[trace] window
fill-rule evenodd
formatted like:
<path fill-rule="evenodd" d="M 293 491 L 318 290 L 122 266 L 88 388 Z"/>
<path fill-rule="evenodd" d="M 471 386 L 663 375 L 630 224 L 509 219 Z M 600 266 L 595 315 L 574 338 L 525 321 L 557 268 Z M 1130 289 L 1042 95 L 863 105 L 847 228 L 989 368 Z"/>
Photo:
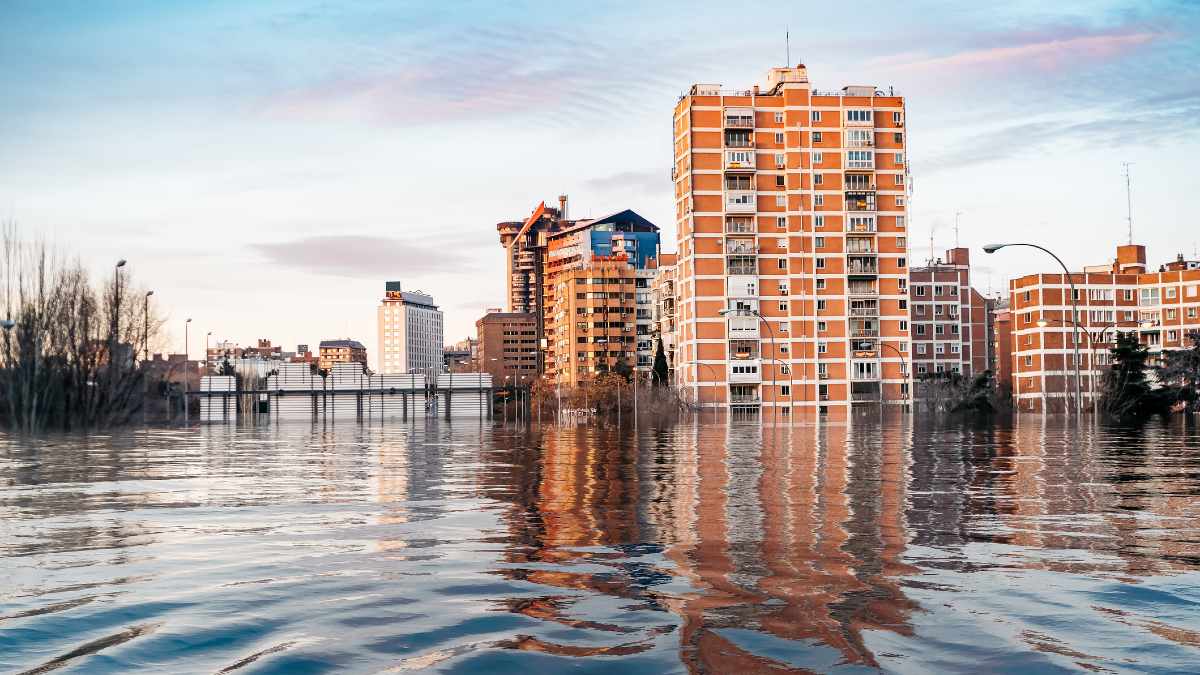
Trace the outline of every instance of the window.
<path fill-rule="evenodd" d="M 945 345 L 941 343 L 936 343 L 934 347 L 935 353 L 936 354 L 940 355 L 945 353 Z"/>
<path fill-rule="evenodd" d="M 1176 319 L 1176 310 L 1174 309 L 1168 309 L 1167 312 L 1167 318 L 1168 320 L 1172 320 Z"/>
<path fill-rule="evenodd" d="M 790 396 L 790 385 L 780 385 L 780 392 L 782 396 Z"/>
<path fill-rule="evenodd" d="M 774 134 L 774 140 L 776 144 L 781 145 L 784 143 L 784 135 L 781 131 Z"/>
<path fill-rule="evenodd" d="M 784 123 L 784 112 L 774 112 L 774 122 L 780 124 Z"/>
<path fill-rule="evenodd" d="M 918 364 L 917 367 L 917 373 L 919 374 L 923 374 L 927 373 L 927 366 L 923 364 Z"/>
<path fill-rule="evenodd" d="M 1193 307 L 1189 307 L 1187 310 L 1187 317 L 1191 319 L 1197 317 L 1197 308 Z"/>
<path fill-rule="evenodd" d="M 907 331 L 908 329 L 908 322 L 903 320 L 902 319 L 899 323 L 899 329 L 902 331 Z"/>
<path fill-rule="evenodd" d="M 1132 289 L 1124 289 L 1124 301 L 1132 301 L 1134 296 Z"/>
<path fill-rule="evenodd" d="M 895 165 L 900 166 L 904 165 L 904 158 L 903 153 L 894 153 L 894 157 L 893 160 Z"/>
<path fill-rule="evenodd" d="M 913 291 L 915 296 L 922 297 L 926 295 L 925 290 L 926 292 L 926 287 L 922 286 L 914 286 Z"/>
<path fill-rule="evenodd" d="M 817 278 L 816 281 L 816 290 L 824 290 L 826 287 L 826 280 L 823 278 Z"/>
<path fill-rule="evenodd" d="M 827 307 L 827 300 L 817 300 L 817 311 L 825 311 Z M 820 283 L 824 281 L 821 279 L 816 280 Z"/>
<path fill-rule="evenodd" d="M 778 304 L 778 310 L 786 314 L 789 310 L 789 305 L 787 301 L 780 301 Z"/>
<path fill-rule="evenodd" d="M 916 346 L 916 355 L 924 355 L 926 352 L 926 345 L 919 343 Z"/>
<path fill-rule="evenodd" d="M 814 167 L 823 163 L 823 152 L 813 152 L 812 155 L 812 163 Z"/>
<path fill-rule="evenodd" d="M 827 323 L 824 321 L 819 321 L 817 324 L 817 328 L 818 332 L 825 332 L 827 329 Z"/>
<path fill-rule="evenodd" d="M 784 168 L 786 165 L 786 157 L 783 153 L 775 154 L 775 164 L 776 168 Z"/>
<path fill-rule="evenodd" d="M 814 217 L 815 227 L 819 228 L 824 227 L 824 215 L 818 215 Z"/>
<path fill-rule="evenodd" d="M 905 178 L 903 174 L 894 174 L 894 184 L 898 186 L 903 186 L 905 183 Z"/>
<path fill-rule="evenodd" d="M 785 321 L 781 321 L 779 324 L 779 330 L 781 333 L 785 333 L 789 331 L 789 323 Z"/>
<path fill-rule="evenodd" d="M 897 125 L 902 124 L 901 112 L 893 112 L 893 123 Z"/>
<path fill-rule="evenodd" d="M 780 194 L 775 196 L 775 205 L 778 207 L 786 207 L 786 195 Z"/>
<path fill-rule="evenodd" d="M 898 145 L 903 143 L 903 137 L 902 133 L 896 132 L 898 133 L 893 133 L 893 142 Z"/>
<path fill-rule="evenodd" d="M 906 259 L 904 258 L 898 258 L 897 261 L 897 266 L 901 268 L 905 267 L 906 265 Z"/>
<path fill-rule="evenodd" d="M 898 301 L 898 308 L 901 310 L 908 310 L 908 302 L 905 298 Z M 902 283 L 900 288 L 900 292 L 904 292 L 904 287 Z M 905 280 L 901 279 L 900 281 L 903 282 Z"/>
<path fill-rule="evenodd" d="M 777 248 L 786 250 L 787 246 L 787 240 L 783 238 L 780 238 L 775 240 Z"/>
<path fill-rule="evenodd" d="M 1033 364 L 1033 359 L 1031 355 L 1028 355 L 1024 357 L 1024 362 L 1025 366 L 1032 366 Z"/>
<path fill-rule="evenodd" d="M 1178 341 L 1178 331 L 1171 330 L 1167 332 L 1167 341 Z"/>
<path fill-rule="evenodd" d="M 776 187 L 785 187 L 785 177 L 782 173 L 775 176 L 776 181 Z"/>
<path fill-rule="evenodd" d="M 943 335 L 945 331 L 944 330 L 945 326 L 941 324 L 935 324 L 934 329 L 934 335 Z"/>
<path fill-rule="evenodd" d="M 815 206 L 820 207 L 824 205 L 824 195 L 818 194 L 814 196 L 814 202 Z"/>
<path fill-rule="evenodd" d="M 818 342 L 818 353 L 821 354 L 827 353 L 827 343 L 823 342 Z"/>
<path fill-rule="evenodd" d="M 784 296 L 788 295 L 789 291 L 788 283 L 785 281 L 780 281 L 778 284 L 779 294 Z"/>
<path fill-rule="evenodd" d="M 823 174 L 814 174 L 814 185 L 823 185 Z"/>
<path fill-rule="evenodd" d="M 895 221 L 897 229 L 905 229 L 905 216 L 896 216 Z"/>
<path fill-rule="evenodd" d="M 903 207 L 905 204 L 905 198 L 902 196 L 894 196 L 895 206 L 899 207 Z"/>
<path fill-rule="evenodd" d="M 1189 297 L 1196 297 L 1200 288 L 1196 286 L 1188 286 L 1186 290 L 1186 295 Z"/>
<path fill-rule="evenodd" d="M 778 258 L 777 261 L 777 269 L 782 270 L 787 270 L 787 262 L 786 258 Z"/>
<path fill-rule="evenodd" d="M 896 237 L 895 242 L 896 240 L 896 245 L 898 249 L 903 250 L 906 248 L 906 237 Z"/>
<path fill-rule="evenodd" d="M 826 259 L 823 257 L 816 257 L 816 269 L 824 269 L 826 266 Z"/>
<path fill-rule="evenodd" d="M 1174 287 L 1170 287 L 1165 290 L 1165 297 L 1174 299 L 1176 296 L 1176 290 Z"/>
<path fill-rule="evenodd" d="M 847 152 L 847 168 L 873 168 L 874 164 L 871 152 L 866 150 L 851 150 Z"/>
<path fill-rule="evenodd" d="M 818 144 L 823 142 L 823 136 L 821 132 L 812 132 L 812 144 Z"/>
<path fill-rule="evenodd" d="M 917 335 L 926 335 L 925 325 L 923 324 L 916 324 L 915 327 Z"/>
<path fill-rule="evenodd" d="M 820 236 L 814 238 L 814 244 L 815 248 L 819 249 L 825 247 L 825 238 Z"/>
<path fill-rule="evenodd" d="M 812 121 L 816 122 L 821 120 L 821 111 L 815 109 L 812 113 Z"/>
<path fill-rule="evenodd" d="M 846 110 L 846 118 L 847 122 L 868 122 L 872 121 L 872 117 L 871 110 L 855 109 Z"/>

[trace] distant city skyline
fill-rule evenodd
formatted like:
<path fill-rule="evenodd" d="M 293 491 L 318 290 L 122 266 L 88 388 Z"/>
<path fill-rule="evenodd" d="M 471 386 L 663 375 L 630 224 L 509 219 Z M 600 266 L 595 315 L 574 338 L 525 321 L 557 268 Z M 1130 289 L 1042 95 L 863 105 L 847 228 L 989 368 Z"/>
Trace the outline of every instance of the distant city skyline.
<path fill-rule="evenodd" d="M 0 116 L 0 220 L 14 220 L 26 235 L 43 237 L 102 276 L 119 257 L 169 317 L 170 351 L 182 348 L 184 318 L 193 317 L 191 354 L 202 355 L 204 333 L 248 345 L 263 337 L 285 346 L 347 337 L 362 341 L 375 360 L 378 287 L 389 278 L 434 295 L 445 314 L 445 341 L 469 337 L 487 307 L 504 307 L 504 257 L 495 240 L 495 223 L 525 216 L 537 202 L 569 194 L 574 218 L 632 208 L 662 229 L 665 247 L 674 250 L 670 115 L 677 96 L 693 83 L 760 84 L 767 67 L 785 64 L 784 30 L 789 31 L 791 61 L 807 63 L 818 89 L 853 83 L 895 88 L 906 96 L 911 171 L 910 252 L 915 266 L 928 257 L 931 228 L 936 252 L 958 244 L 975 249 L 995 239 L 1038 241 L 1058 251 L 1072 268 L 1109 261 L 1113 242 L 1127 239 L 1123 162 L 1132 162 L 1134 241 L 1146 245 L 1150 268 L 1193 251 L 1200 236 L 1190 205 L 1200 186 L 1190 161 L 1200 148 L 1200 74 L 1181 65 L 1200 61 L 1200 6 L 1185 2 L 1010 3 L 947 9 L 940 3 L 870 3 L 854 10 L 870 20 L 847 22 L 844 9 L 745 2 L 738 11 L 770 17 L 779 35 L 730 30 L 715 9 L 534 3 L 489 7 L 362 4 L 15 2 L 0 5 L 0 85 L 9 95 Z M 1050 268 L 1034 251 L 976 259 L 974 286 L 1001 292 L 1009 278 Z"/>

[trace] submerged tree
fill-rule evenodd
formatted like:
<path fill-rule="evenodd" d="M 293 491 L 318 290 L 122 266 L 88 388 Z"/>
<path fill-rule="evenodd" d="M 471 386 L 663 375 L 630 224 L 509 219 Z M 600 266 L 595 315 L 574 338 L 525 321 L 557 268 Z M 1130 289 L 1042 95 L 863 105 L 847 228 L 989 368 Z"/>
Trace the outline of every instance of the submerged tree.
<path fill-rule="evenodd" d="M 118 267 L 112 280 L 96 289 L 79 261 L 67 263 L 52 253 L 45 244 L 20 241 L 14 227 L 8 225 L 3 233 L 3 303 L 4 329 L 0 339 L 0 424 L 29 434 L 52 428 L 76 429 L 104 427 L 127 422 L 142 409 L 145 393 L 144 369 L 138 367 L 138 352 L 146 352 L 161 323 L 148 313 L 149 303 L 133 301 L 146 297 L 142 291 L 133 291 L 124 271 Z"/>
<path fill-rule="evenodd" d="M 1149 351 L 1138 339 L 1134 333 L 1118 333 L 1114 346 L 1110 351 L 1112 364 L 1101 382 L 1101 407 L 1108 416 L 1119 421 L 1134 421 L 1148 417 L 1162 410 L 1162 397 L 1155 394 L 1147 375 L 1148 369 Z"/>
<path fill-rule="evenodd" d="M 1187 336 L 1192 345 L 1187 348 L 1164 351 L 1164 363 L 1156 369 L 1156 373 L 1165 390 L 1165 394 L 1172 404 L 1182 403 L 1188 408 L 1194 410 L 1200 407 L 1200 332 L 1192 332 Z"/>
<path fill-rule="evenodd" d="M 660 386 L 669 384 L 669 369 L 662 340 L 658 338 L 653 367 L 653 384 Z"/>

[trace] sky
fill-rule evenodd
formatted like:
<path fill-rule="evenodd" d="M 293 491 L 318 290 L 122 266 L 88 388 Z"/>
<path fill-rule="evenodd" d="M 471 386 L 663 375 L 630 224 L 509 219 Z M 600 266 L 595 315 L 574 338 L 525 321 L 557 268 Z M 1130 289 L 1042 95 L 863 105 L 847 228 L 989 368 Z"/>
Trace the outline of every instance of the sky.
<path fill-rule="evenodd" d="M 1072 268 L 1107 262 L 1127 236 L 1124 162 L 1131 162 L 1133 240 L 1146 245 L 1152 265 L 1195 252 L 1200 225 L 1193 211 L 1200 185 L 1200 2 L 1013 1 L 1002 3 L 859 2 L 850 8 L 834 3 L 588 3 L 224 2 L 0 1 L 0 220 L 15 222 L 25 237 L 43 238 L 103 275 L 122 257 L 168 319 L 165 349 L 182 351 L 184 319 L 193 318 L 191 354 L 200 355 L 205 333 L 246 344 L 263 337 L 285 346 L 351 336 L 376 351 L 375 310 L 387 279 L 431 293 L 444 311 L 447 344 L 474 334 L 474 320 L 504 302 L 504 263 L 494 224 L 524 218 L 541 201 L 569 194 L 572 218 L 632 208 L 663 228 L 664 250 L 674 250 L 671 117 L 677 97 L 696 81 L 741 89 L 763 83 L 770 66 L 803 61 L 816 89 L 862 84 L 895 88 L 905 95 L 911 181 L 910 258 L 918 262 L 957 243 L 971 248 L 976 288 L 999 293 L 1014 276 L 1053 268 L 1033 249 L 1008 249 L 987 257 L 979 247 L 997 240 L 1037 242 L 1057 251 Z"/>

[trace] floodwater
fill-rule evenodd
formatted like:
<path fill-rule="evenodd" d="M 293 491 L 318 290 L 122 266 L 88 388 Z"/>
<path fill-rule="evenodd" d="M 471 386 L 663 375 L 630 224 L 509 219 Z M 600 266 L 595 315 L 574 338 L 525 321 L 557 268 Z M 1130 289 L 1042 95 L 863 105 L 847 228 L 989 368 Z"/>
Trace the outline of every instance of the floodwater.
<path fill-rule="evenodd" d="M 484 428 L 477 422 L 239 428 L 222 426 L 24 441 L 0 436 L 0 672 L 110 673 L 539 672 L 695 673 L 896 672 L 1050 673 L 1071 671 L 1183 673 L 1200 671 L 1200 432 L 1179 422 L 1131 431 L 1078 430 L 1059 420 L 1029 417 L 1002 428 L 932 427 L 899 418 L 783 428 L 687 424 L 624 433 L 604 427 Z"/>

